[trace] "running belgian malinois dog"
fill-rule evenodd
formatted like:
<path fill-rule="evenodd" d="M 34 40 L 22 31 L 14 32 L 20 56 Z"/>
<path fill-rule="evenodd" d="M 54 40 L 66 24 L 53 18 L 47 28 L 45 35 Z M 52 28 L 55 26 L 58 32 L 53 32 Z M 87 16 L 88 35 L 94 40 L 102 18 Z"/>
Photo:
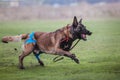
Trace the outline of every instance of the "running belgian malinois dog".
<path fill-rule="evenodd" d="M 86 35 L 90 35 L 93 33 L 86 29 L 86 27 L 82 24 L 82 20 L 81 18 L 79 22 L 78 23 L 76 16 L 75 16 L 73 20 L 73 23 L 70 25 L 68 25 L 64 27 L 53 32 L 33 32 L 30 34 L 22 34 L 18 36 L 6 36 L 2 38 L 2 42 L 6 43 L 11 42 L 19 41 L 23 39 L 24 39 L 24 42 L 22 54 L 19 57 L 19 67 L 20 69 L 24 69 L 23 60 L 23 59 L 31 53 L 33 52 L 35 56 L 40 64 L 40 65 L 44 66 L 44 64 L 40 58 L 39 57 L 40 54 L 43 53 L 58 55 L 65 56 L 70 58 L 76 62 L 77 63 L 79 63 L 79 61 L 76 57 L 75 54 L 73 54 L 70 52 L 69 51 L 71 47 L 73 42 L 77 39 L 80 39 L 85 41 L 87 40 Z"/>

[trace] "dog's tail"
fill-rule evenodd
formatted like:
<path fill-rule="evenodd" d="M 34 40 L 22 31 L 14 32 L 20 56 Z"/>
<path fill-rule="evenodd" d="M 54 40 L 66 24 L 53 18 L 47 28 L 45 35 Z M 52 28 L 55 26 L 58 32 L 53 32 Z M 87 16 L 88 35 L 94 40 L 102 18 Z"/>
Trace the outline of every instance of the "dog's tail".
<path fill-rule="evenodd" d="M 4 43 L 13 42 L 20 42 L 22 40 L 27 39 L 29 34 L 20 34 L 22 35 L 12 36 L 4 36 L 1 41 Z"/>

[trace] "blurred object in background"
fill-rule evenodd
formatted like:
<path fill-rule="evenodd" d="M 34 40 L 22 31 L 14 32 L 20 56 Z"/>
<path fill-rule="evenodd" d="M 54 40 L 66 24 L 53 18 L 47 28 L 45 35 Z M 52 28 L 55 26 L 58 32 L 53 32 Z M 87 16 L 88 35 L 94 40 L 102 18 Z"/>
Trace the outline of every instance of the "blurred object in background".
<path fill-rule="evenodd" d="M 120 0 L 0 0 L 0 21 L 13 20 L 28 20 L 45 19 L 69 19 L 74 16 L 82 17 L 83 18 L 91 19 L 108 18 L 120 18 Z"/>

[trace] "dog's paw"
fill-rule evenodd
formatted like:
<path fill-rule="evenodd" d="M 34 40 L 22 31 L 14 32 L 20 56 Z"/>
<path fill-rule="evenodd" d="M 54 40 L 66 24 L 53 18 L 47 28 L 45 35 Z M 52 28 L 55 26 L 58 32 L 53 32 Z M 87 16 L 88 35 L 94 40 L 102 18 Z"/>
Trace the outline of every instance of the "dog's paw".
<path fill-rule="evenodd" d="M 78 64 L 79 64 L 79 60 L 76 58 L 75 54 L 72 54 L 71 57 L 72 61 L 73 60 Z"/>
<path fill-rule="evenodd" d="M 76 58 L 74 59 L 73 60 L 78 64 L 79 64 L 79 60 Z"/>

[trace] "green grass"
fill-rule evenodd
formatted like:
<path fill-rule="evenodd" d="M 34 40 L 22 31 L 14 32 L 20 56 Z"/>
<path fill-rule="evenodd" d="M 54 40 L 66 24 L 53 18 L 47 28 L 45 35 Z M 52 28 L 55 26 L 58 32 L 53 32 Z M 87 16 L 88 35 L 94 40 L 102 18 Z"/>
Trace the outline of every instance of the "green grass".
<path fill-rule="evenodd" d="M 33 55 L 34 54 L 32 54 L 25 58 L 24 63 L 24 64 L 26 68 L 27 69 L 23 70 L 18 69 L 18 56 L 20 55 L 22 42 L 18 43 L 13 43 L 5 44 L 1 42 L 0 43 L 0 80 L 120 80 L 120 30 L 120 20 L 99 20 L 95 21 L 93 20 L 91 21 L 84 21 L 84 23 L 87 27 L 89 30 L 93 32 L 93 36 L 88 37 L 88 41 L 80 41 L 79 43 L 71 52 L 76 54 L 80 61 L 80 64 L 76 64 L 75 62 L 68 58 L 65 58 L 65 59 L 55 63 L 51 60 L 55 57 L 54 55 L 42 54 L 41 57 L 45 64 L 45 67 L 41 67 L 37 62 L 37 61 Z M 72 23 L 72 21 L 16 21 L 12 22 L 13 21 L 9 22 L 0 22 L 0 38 L 1 38 L 6 35 L 15 35 L 23 33 L 29 33 L 33 31 L 46 31 L 44 32 L 53 31 L 67 25 L 68 23 Z M 14 51 L 15 46 L 18 50 L 18 52 Z"/>

